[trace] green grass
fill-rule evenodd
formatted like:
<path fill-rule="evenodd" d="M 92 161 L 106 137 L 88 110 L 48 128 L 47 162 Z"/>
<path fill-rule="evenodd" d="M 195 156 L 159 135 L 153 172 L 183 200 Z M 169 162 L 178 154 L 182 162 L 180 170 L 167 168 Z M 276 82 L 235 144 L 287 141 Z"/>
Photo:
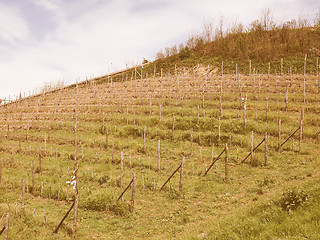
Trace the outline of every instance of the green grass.
<path fill-rule="evenodd" d="M 300 75 L 294 75 L 293 83 L 289 90 L 289 106 L 286 112 L 284 94 L 290 76 L 278 76 L 279 84 L 275 93 L 274 76 L 268 80 L 267 76 L 263 76 L 263 85 L 259 101 L 256 81 L 254 88 L 252 77 L 241 75 L 243 90 L 242 96 L 247 95 L 247 122 L 245 128 L 243 121 L 243 101 L 240 108 L 238 85 L 233 75 L 226 76 L 222 98 L 222 116 L 219 110 L 219 76 L 210 77 L 203 107 L 200 90 L 204 80 L 197 75 L 195 80 L 181 77 L 180 94 L 170 95 L 168 89 L 162 93 L 153 93 L 154 87 L 158 88 L 159 78 L 150 81 L 147 90 L 138 88 L 137 94 L 124 99 L 118 94 L 125 93 L 125 83 L 117 83 L 118 95 L 105 95 L 105 90 L 115 91 L 105 82 L 98 86 L 96 96 L 103 96 L 101 106 L 88 92 L 94 92 L 95 86 L 82 86 L 79 90 L 80 107 L 79 112 L 77 158 L 79 162 L 79 205 L 77 238 L 82 239 L 191 239 L 271 239 L 278 238 L 287 239 L 317 236 L 316 223 L 309 219 L 317 219 L 319 213 L 315 208 L 319 200 L 318 191 L 319 169 L 317 157 L 319 153 L 319 136 L 315 134 L 319 129 L 319 96 L 316 90 L 315 76 L 307 75 L 307 104 L 303 100 Z M 20 105 L 10 105 L 0 108 L 1 120 L 0 151 L 4 161 L 0 189 L 0 228 L 4 225 L 9 203 L 11 215 L 9 237 L 15 239 L 72 239 L 73 210 L 56 235 L 52 232 L 71 205 L 74 197 L 73 188 L 65 183 L 71 179 L 74 166 L 74 106 L 74 89 L 67 89 L 59 100 L 62 104 L 54 111 L 57 93 L 30 99 Z M 298 147 L 299 133 L 294 136 L 294 151 L 291 140 L 283 146 L 281 154 L 277 151 L 278 137 L 277 118 L 282 120 L 282 142 L 299 124 L 301 107 L 305 108 L 304 125 L 304 138 L 300 152 Z M 255 147 L 263 138 L 266 130 L 269 134 L 268 166 L 264 166 L 264 144 L 255 152 L 252 167 L 248 161 L 241 165 L 241 161 L 250 151 L 250 132 L 254 130 L 254 143 Z M 134 213 L 130 213 L 131 189 L 117 202 L 117 198 L 132 178 L 132 172 L 137 175 Z M 161 192 L 160 187 L 181 162 L 182 156 L 186 157 L 183 182 L 183 191 L 179 192 L 179 171 Z M 225 155 L 218 160 L 206 177 L 202 176 L 206 169 L 224 148 L 226 142 L 229 147 L 229 178 L 225 179 Z M 27 183 L 25 214 L 21 208 L 21 182 L 24 178 Z M 284 210 L 281 204 L 288 197 L 293 199 L 297 209 Z M 124 157 L 124 184 L 120 187 L 120 155 L 122 150 Z M 36 163 L 35 194 L 31 194 L 32 182 L 32 161 Z M 176 87 L 176 78 L 163 79 L 163 84 L 172 89 Z M 161 170 L 157 168 L 159 138 L 161 142 Z M 268 119 L 266 123 L 265 102 L 267 96 L 269 104 Z M 42 171 L 39 170 L 39 152 L 41 146 L 42 152 Z M 146 125 L 146 152 L 143 146 L 143 133 Z M 175 131 L 172 139 L 172 129 L 173 113 L 175 117 Z M 46 157 L 44 153 L 44 133 L 47 137 Z M 221 126 L 220 140 L 218 134 L 218 117 L 220 117 Z M 190 138 L 191 127 L 193 131 L 192 156 Z M 36 108 L 38 99 L 42 103 L 37 115 Z M 14 160 L 11 168 L 12 146 L 14 144 Z M 302 197 L 302 204 L 297 204 L 296 195 Z M 30 125 L 28 141 L 26 140 L 28 120 Z M 189 89 L 182 82 L 191 83 L 194 87 Z M 108 146 L 106 146 L 106 131 L 108 125 Z M 160 103 L 162 106 L 161 123 L 159 117 Z M 152 97 L 151 114 L 148 97 Z M 199 104 L 199 121 L 196 115 Z M 127 124 L 127 102 L 129 109 Z M 19 149 L 21 134 L 21 152 Z M 41 183 L 43 188 L 41 197 Z"/>

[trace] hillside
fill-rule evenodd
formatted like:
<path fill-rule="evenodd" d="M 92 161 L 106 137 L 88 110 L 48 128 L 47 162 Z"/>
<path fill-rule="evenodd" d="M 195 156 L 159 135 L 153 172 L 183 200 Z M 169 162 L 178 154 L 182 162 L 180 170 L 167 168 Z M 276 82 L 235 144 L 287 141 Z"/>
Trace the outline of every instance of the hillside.
<path fill-rule="evenodd" d="M 320 119 L 319 76 L 291 74 L 287 75 L 233 74 L 217 74 L 214 66 L 205 66 L 198 64 L 196 68 L 184 69 L 180 66 L 174 71 L 164 71 L 153 75 L 146 71 L 147 67 L 109 77 L 98 78 L 73 86 L 21 100 L 0 107 L 0 145 L 1 149 L 0 226 L 6 226 L 6 214 L 10 208 L 9 235 L 11 239 L 68 239 L 72 237 L 74 211 L 65 219 L 57 234 L 52 233 L 74 201 L 74 192 L 67 182 L 71 180 L 76 158 L 79 165 L 78 175 L 79 195 L 77 233 L 78 239 L 143 239 L 200 239 L 204 238 L 233 239 L 276 237 L 280 238 L 303 237 L 314 239 L 320 233 L 317 224 L 319 212 L 308 209 L 307 206 L 315 206 L 319 198 L 315 193 L 320 171 L 318 162 Z M 287 229 L 275 227 L 293 214 L 298 217 L 295 224 L 308 223 L 306 228 L 297 228 L 290 224 Z M 132 202 L 131 186 L 118 202 L 117 199 L 132 179 L 135 172 L 135 194 Z M 264 140 L 267 131 L 267 158 L 265 158 L 265 142 L 241 165 L 251 149 Z M 179 169 L 170 181 L 159 191 L 167 179 L 181 164 L 184 158 L 183 172 Z M 278 145 L 296 130 L 296 134 L 278 150 Z M 204 177 L 206 171 L 222 151 L 221 156 Z M 247 217 L 263 221 L 255 226 Z M 301 215 L 302 208 L 309 211 L 307 218 Z M 258 215 L 259 209 L 263 209 L 263 215 Z M 237 225 L 238 217 L 244 220 Z M 254 139 L 251 145 L 251 133 Z M 279 119 L 281 130 L 279 134 Z"/>
<path fill-rule="evenodd" d="M 304 66 L 304 59 L 307 55 L 307 73 L 313 73 L 317 72 L 316 62 L 317 58 L 320 54 L 320 15 L 314 21 L 314 26 L 304 19 L 293 20 L 282 23 L 275 23 L 272 19 L 272 14 L 267 10 L 261 17 L 261 19 L 256 20 L 246 27 L 241 24 L 233 23 L 227 30 L 223 26 L 223 17 L 219 26 L 215 27 L 209 23 L 204 24 L 202 33 L 197 35 L 193 35 L 184 43 L 182 43 L 177 46 L 167 47 L 157 54 L 157 59 L 154 63 L 158 69 L 169 69 L 173 70 L 175 65 L 192 67 L 199 63 L 203 65 L 216 65 L 221 71 L 221 62 L 224 61 L 223 68 L 225 73 L 235 73 L 237 63 L 238 71 L 244 73 L 249 73 L 249 63 L 251 60 L 251 72 L 256 71 L 259 73 L 281 73 L 281 60 L 283 63 L 283 71 L 303 74 Z"/>

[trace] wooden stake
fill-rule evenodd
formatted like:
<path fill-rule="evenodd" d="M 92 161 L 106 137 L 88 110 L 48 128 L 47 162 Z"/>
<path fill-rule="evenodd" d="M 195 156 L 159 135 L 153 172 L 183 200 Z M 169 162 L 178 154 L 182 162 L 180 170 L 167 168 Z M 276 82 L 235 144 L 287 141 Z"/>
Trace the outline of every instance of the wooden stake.
<path fill-rule="evenodd" d="M 288 111 L 288 85 L 286 88 L 286 97 L 285 95 L 286 101 L 286 111 Z"/>
<path fill-rule="evenodd" d="M 265 140 L 264 138 L 252 151 L 253 153 Z M 247 158 L 251 155 L 251 151 L 250 152 L 241 162 L 241 164 L 243 164 Z"/>
<path fill-rule="evenodd" d="M 282 151 L 281 150 L 281 119 L 279 119 L 278 126 L 278 152 Z"/>
<path fill-rule="evenodd" d="M 53 233 L 57 233 L 58 231 L 58 230 L 62 224 L 63 222 L 67 217 L 74 206 L 75 205 L 75 201 L 74 201 L 69 209 L 62 219 L 59 224 L 53 232 Z"/>
<path fill-rule="evenodd" d="M 112 137 L 112 163 L 114 163 L 114 146 L 115 148 L 114 141 L 114 134 Z"/>
<path fill-rule="evenodd" d="M 190 145 L 191 143 L 190 148 L 190 156 L 192 156 L 192 151 L 193 137 L 193 128 L 191 128 L 190 133 Z"/>
<path fill-rule="evenodd" d="M 228 180 L 228 146 L 226 142 L 225 147 L 225 180 Z"/>
<path fill-rule="evenodd" d="M 222 97 L 220 94 L 219 101 L 219 106 L 220 112 L 219 113 L 221 118 L 222 116 Z"/>
<path fill-rule="evenodd" d="M 251 146 L 250 150 L 251 154 L 251 159 L 250 164 L 253 165 L 253 131 L 251 131 Z"/>
<path fill-rule="evenodd" d="M 307 54 L 305 54 L 304 65 L 304 75 L 303 88 L 303 92 L 304 96 L 303 100 L 305 104 L 306 100 L 306 64 Z"/>
<path fill-rule="evenodd" d="M 183 175 L 184 165 L 185 157 L 183 156 L 181 165 L 180 174 L 180 182 L 179 187 L 180 193 L 182 191 L 183 183 Z"/>
<path fill-rule="evenodd" d="M 131 212 L 132 214 L 134 210 L 135 200 L 135 188 L 136 182 L 135 184 L 136 180 L 136 173 L 133 173 L 132 182 L 132 190 L 131 205 Z"/>
<path fill-rule="evenodd" d="M 73 229 L 72 233 L 74 239 L 76 236 L 78 221 L 77 223 L 78 207 L 79 202 L 78 185 L 78 168 L 77 149 L 77 132 L 78 112 L 78 81 L 76 84 L 76 90 L 75 109 L 75 119 L 74 132 L 75 130 L 74 137 L 74 176 L 76 180 L 75 189 L 74 214 L 74 218 Z"/>
<path fill-rule="evenodd" d="M 123 151 L 121 151 L 121 156 L 120 171 L 120 187 L 122 187 L 123 179 Z"/>
<path fill-rule="evenodd" d="M 266 97 L 266 123 L 268 120 L 268 97 Z"/>
<path fill-rule="evenodd" d="M 152 108 L 151 96 L 150 95 L 149 102 L 149 113 L 151 116 L 152 110 L 151 112 Z"/>
<path fill-rule="evenodd" d="M 170 176 L 162 186 L 160 189 L 160 192 L 164 187 L 170 180 L 174 175 L 181 167 L 181 163 L 179 166 Z"/>
<path fill-rule="evenodd" d="M 161 121 L 161 107 L 162 105 L 160 103 L 159 110 L 159 124 Z"/>
<path fill-rule="evenodd" d="M 39 156 L 39 172 L 41 172 L 42 168 L 42 156 L 41 147 L 40 145 Z"/>
<path fill-rule="evenodd" d="M 214 164 L 226 150 L 226 148 L 223 149 L 223 150 L 218 156 L 211 164 L 204 174 L 204 176 L 207 174 Z"/>
<path fill-rule="evenodd" d="M 244 108 L 243 116 L 244 120 L 244 128 L 246 128 L 246 101 L 245 99 Z"/>
<path fill-rule="evenodd" d="M 146 126 L 144 126 L 143 138 L 144 148 L 144 153 L 146 153 Z"/>
<path fill-rule="evenodd" d="M 35 184 L 35 161 L 33 158 L 32 167 L 32 193 L 34 196 Z"/>
<path fill-rule="evenodd" d="M 319 59 L 317 56 L 316 61 L 316 77 L 318 75 L 319 71 Z"/>
<path fill-rule="evenodd" d="M 160 138 L 158 141 L 158 169 L 160 172 L 160 150 L 161 152 L 160 145 Z"/>
<path fill-rule="evenodd" d="M 268 135 L 266 131 L 265 136 L 265 167 L 267 165 L 268 161 Z"/>
<path fill-rule="evenodd" d="M 2 180 L 2 176 L 3 162 L 3 158 L 1 155 L 0 169 L 0 185 L 1 187 Z"/>
<path fill-rule="evenodd" d="M 221 128 L 220 123 L 220 116 L 218 119 L 218 144 L 220 141 L 220 132 Z"/>
<path fill-rule="evenodd" d="M 301 151 L 302 140 L 303 134 L 303 120 L 300 120 L 300 127 L 299 142 L 299 151 Z"/>
<path fill-rule="evenodd" d="M 221 76 L 223 76 L 223 62 L 222 60 L 221 67 Z"/>
<path fill-rule="evenodd" d="M 46 156 L 47 142 L 47 137 L 45 132 L 44 134 L 44 156 Z"/>
<path fill-rule="evenodd" d="M 173 117 L 172 128 L 172 141 L 174 138 L 174 131 L 175 121 L 175 117 L 173 113 Z"/>

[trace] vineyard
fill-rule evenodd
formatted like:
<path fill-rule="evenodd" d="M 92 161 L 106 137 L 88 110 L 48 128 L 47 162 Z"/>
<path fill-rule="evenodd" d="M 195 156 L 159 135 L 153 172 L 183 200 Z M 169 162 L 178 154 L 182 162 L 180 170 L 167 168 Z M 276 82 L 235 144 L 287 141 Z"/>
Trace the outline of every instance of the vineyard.
<path fill-rule="evenodd" d="M 192 68 L 175 67 L 171 72 L 157 69 L 148 73 L 141 68 L 89 80 L 56 90 L 18 99 L 0 106 L 0 227 L 1 235 L 13 239 L 71 239 L 73 235 L 80 239 L 242 239 L 252 236 L 262 236 L 245 227 L 241 229 L 234 227 L 237 217 L 254 207 L 273 204 L 286 214 L 308 201 L 306 196 L 295 202 L 280 202 L 289 191 L 297 191 L 301 195 L 312 196 L 311 192 L 295 190 L 297 186 L 303 188 L 306 184 L 313 185 L 319 180 L 320 96 L 320 76 L 318 72 L 299 74 L 281 70 L 279 74 L 259 74 L 251 69 L 247 74 L 240 74 L 236 68 L 234 74 L 224 74 L 221 67 L 198 65 Z M 292 228 L 286 229 L 286 236 L 279 230 L 279 237 L 302 236 L 311 239 L 317 235 L 312 230 Z"/>

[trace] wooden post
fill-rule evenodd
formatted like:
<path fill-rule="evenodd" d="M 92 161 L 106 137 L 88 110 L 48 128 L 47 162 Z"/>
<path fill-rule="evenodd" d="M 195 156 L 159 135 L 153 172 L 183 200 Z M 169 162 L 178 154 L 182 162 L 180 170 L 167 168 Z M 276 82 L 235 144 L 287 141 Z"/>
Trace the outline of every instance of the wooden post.
<path fill-rule="evenodd" d="M 161 152 L 160 145 L 160 138 L 158 141 L 158 169 L 160 172 L 160 150 Z"/>
<path fill-rule="evenodd" d="M 222 116 L 222 97 L 220 94 L 219 101 L 219 106 L 220 112 L 219 113 L 221 118 Z"/>
<path fill-rule="evenodd" d="M 218 119 L 218 144 L 220 141 L 220 132 L 221 128 L 220 123 L 220 116 Z"/>
<path fill-rule="evenodd" d="M 318 75 L 319 71 L 319 59 L 317 56 L 316 61 L 316 77 Z"/>
<path fill-rule="evenodd" d="M 228 180 L 228 146 L 226 142 L 225 147 L 225 180 Z"/>
<path fill-rule="evenodd" d="M 304 74 L 303 89 L 303 100 L 305 104 L 306 101 L 306 64 L 307 54 L 305 54 L 304 65 Z"/>
<path fill-rule="evenodd" d="M 136 182 L 135 184 L 136 178 L 136 173 L 133 173 L 132 184 L 132 190 L 131 205 L 131 212 L 132 214 L 134 210 L 135 198 L 135 186 Z"/>
<path fill-rule="evenodd" d="M 175 116 L 173 113 L 173 117 L 172 128 L 172 141 L 174 138 L 174 132 L 175 120 Z"/>
<path fill-rule="evenodd" d="M 265 167 L 267 165 L 268 159 L 268 135 L 266 131 L 265 136 Z"/>
<path fill-rule="evenodd" d="M 251 154 L 251 159 L 250 164 L 253 165 L 253 131 L 251 131 L 251 146 L 250 150 Z"/>
<path fill-rule="evenodd" d="M 106 127 L 106 148 L 108 148 L 108 133 L 109 129 L 108 128 L 108 124 Z"/>
<path fill-rule="evenodd" d="M 191 128 L 190 133 L 190 156 L 192 156 L 192 152 L 193 138 L 193 128 Z"/>
<path fill-rule="evenodd" d="M 288 85 L 286 88 L 286 97 L 285 95 L 286 101 L 286 111 L 288 111 Z"/>
<path fill-rule="evenodd" d="M 122 187 L 123 179 L 123 151 L 121 151 L 121 156 L 120 171 L 120 187 Z"/>
<path fill-rule="evenodd" d="M 114 163 L 114 146 L 115 148 L 114 141 L 114 134 L 112 137 L 112 163 Z"/>
<path fill-rule="evenodd" d="M 283 58 L 281 58 L 281 73 L 280 71 L 282 77 L 283 73 Z"/>
<path fill-rule="evenodd" d="M 2 176 L 3 162 L 3 156 L 1 156 L 0 169 L 0 185 L 1 187 L 2 180 Z"/>
<path fill-rule="evenodd" d="M 39 156 L 39 172 L 41 172 L 42 168 L 42 154 L 41 147 L 40 145 Z"/>
<path fill-rule="evenodd" d="M 182 191 L 183 181 L 183 175 L 184 165 L 185 157 L 183 156 L 181 165 L 180 174 L 180 182 L 179 187 L 180 193 Z"/>
<path fill-rule="evenodd" d="M 251 74 L 251 60 L 249 60 L 249 77 Z"/>
<path fill-rule="evenodd" d="M 143 139 L 144 149 L 144 153 L 146 153 L 146 126 L 144 126 Z"/>
<path fill-rule="evenodd" d="M 245 99 L 244 108 L 243 117 L 244 119 L 243 118 L 244 122 L 244 128 L 246 128 L 246 101 Z"/>
<path fill-rule="evenodd" d="M 205 106 L 205 100 L 204 102 L 205 98 L 204 92 L 202 92 L 202 107 L 204 110 Z"/>
<path fill-rule="evenodd" d="M 299 142 L 299 151 L 301 151 L 302 140 L 303 134 L 303 120 L 300 120 L 300 127 Z"/>
<path fill-rule="evenodd" d="M 266 97 L 266 123 L 268 120 L 268 97 Z"/>
<path fill-rule="evenodd" d="M 281 119 L 279 119 L 278 126 L 278 152 L 282 151 L 281 150 Z"/>
<path fill-rule="evenodd" d="M 181 100 L 181 115 L 183 118 L 184 113 L 183 115 L 183 106 L 184 108 L 183 99 L 184 99 L 182 95 Z"/>
<path fill-rule="evenodd" d="M 47 142 L 47 137 L 45 132 L 44 134 L 44 156 L 46 156 Z"/>
<path fill-rule="evenodd" d="M 149 113 L 151 116 L 152 110 L 151 112 L 152 108 L 151 96 L 150 95 L 149 102 Z"/>
<path fill-rule="evenodd" d="M 75 201 L 74 201 L 69 209 L 62 219 L 59 224 L 53 232 L 53 233 L 57 233 L 58 231 L 58 230 L 62 224 L 63 222 L 69 214 L 73 207 L 74 207 L 75 203 Z"/>
<path fill-rule="evenodd" d="M 221 76 L 223 76 L 223 62 L 222 60 L 221 67 Z"/>
<path fill-rule="evenodd" d="M 34 194 L 35 186 L 35 161 L 33 158 L 32 167 L 32 194 Z"/>
<path fill-rule="evenodd" d="M 160 189 L 160 192 L 164 187 L 170 180 L 179 169 L 181 168 L 181 163 L 178 167 L 170 176 L 162 186 Z"/>
<path fill-rule="evenodd" d="M 79 202 L 78 185 L 78 168 L 77 149 L 77 132 L 78 112 L 78 82 L 76 82 L 76 90 L 75 109 L 75 116 L 74 135 L 74 177 L 76 182 L 74 191 L 75 189 L 74 212 L 74 218 L 73 229 L 72 233 L 74 239 L 76 236 L 78 221 L 77 223 L 78 207 Z"/>
<path fill-rule="evenodd" d="M 159 110 L 159 124 L 161 121 L 161 107 L 162 105 L 160 103 Z"/>

